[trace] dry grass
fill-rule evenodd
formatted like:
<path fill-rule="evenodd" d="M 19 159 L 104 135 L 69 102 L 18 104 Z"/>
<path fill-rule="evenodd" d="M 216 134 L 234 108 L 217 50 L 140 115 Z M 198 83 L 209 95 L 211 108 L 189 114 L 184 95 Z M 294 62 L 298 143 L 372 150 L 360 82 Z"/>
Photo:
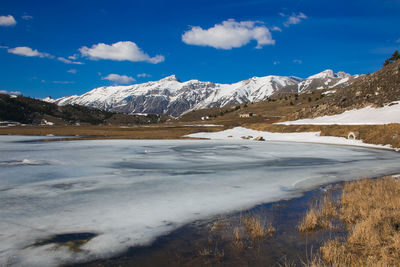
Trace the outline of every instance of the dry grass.
<path fill-rule="evenodd" d="M 349 232 L 347 239 L 342 242 L 339 240 L 334 240 L 330 241 L 321 248 L 323 260 L 329 263 L 342 263 L 347 265 L 394 266 L 400 264 L 400 181 L 394 178 L 382 178 L 384 179 L 370 180 L 366 179 L 346 184 L 343 191 L 341 212 L 340 217 L 345 224 Z"/>
<path fill-rule="evenodd" d="M 325 194 L 322 199 L 315 202 L 307 212 L 305 216 L 301 222 L 298 227 L 299 231 L 303 232 L 307 232 L 322 229 L 324 230 L 329 229 L 335 229 L 334 225 L 331 220 L 338 216 L 338 205 L 333 201 L 331 196 Z"/>
<path fill-rule="evenodd" d="M 0 128 L 0 135 L 38 135 L 45 136 L 49 134 L 57 136 L 71 136 L 75 139 L 81 140 L 82 139 L 180 139 L 184 138 L 183 136 L 191 133 L 209 131 L 220 131 L 226 128 L 222 127 L 187 127 L 181 124 L 157 124 L 157 125 L 134 127 L 136 126 L 93 126 L 89 125 L 83 126 L 19 126 L 3 128 Z"/>
<path fill-rule="evenodd" d="M 253 215 L 245 215 L 239 219 L 238 223 L 232 230 L 233 234 L 230 238 L 232 242 L 233 247 L 237 249 L 242 250 L 248 247 L 252 247 L 256 243 L 262 242 L 264 240 L 269 236 L 272 236 L 276 231 L 272 224 L 267 222 Z"/>
<path fill-rule="evenodd" d="M 347 238 L 341 239 L 335 239 L 327 242 L 320 248 L 322 262 L 313 266 L 323 266 L 327 264 L 330 266 L 399 266 L 400 262 L 400 182 L 397 178 L 387 177 L 386 178 L 370 180 L 366 179 L 358 181 L 346 183 L 340 200 L 341 206 L 337 215 L 340 220 L 345 226 L 348 232 Z"/>
<path fill-rule="evenodd" d="M 237 227 L 236 226 L 234 230 L 233 234 L 234 232 L 233 245 L 234 247 L 240 250 L 244 248 L 244 242 L 243 242 L 241 237 L 239 228 Z"/>
<path fill-rule="evenodd" d="M 254 240 L 258 240 L 262 239 L 267 235 L 265 226 L 261 221 L 261 220 L 251 216 L 248 215 L 243 218 L 242 223 L 248 235 Z"/>

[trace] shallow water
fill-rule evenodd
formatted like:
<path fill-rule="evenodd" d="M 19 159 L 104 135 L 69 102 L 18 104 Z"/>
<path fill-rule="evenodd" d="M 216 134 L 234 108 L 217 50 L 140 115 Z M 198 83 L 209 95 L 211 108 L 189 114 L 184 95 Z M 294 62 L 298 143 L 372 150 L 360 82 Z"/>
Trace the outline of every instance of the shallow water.
<path fill-rule="evenodd" d="M 39 140 L 35 137 L 0 136 L 0 265 L 53 265 L 115 255 L 131 246 L 145 244 L 189 222 L 214 215 L 252 207 L 257 204 L 294 196 L 317 185 L 362 177 L 371 177 L 400 172 L 400 154 L 391 151 L 351 147 L 314 144 L 240 141 L 181 140 L 177 141 L 157 140 L 110 140 L 51 142 L 24 142 Z M 75 236 L 80 233 L 89 234 L 93 236 L 77 250 L 48 241 L 58 237 Z"/>

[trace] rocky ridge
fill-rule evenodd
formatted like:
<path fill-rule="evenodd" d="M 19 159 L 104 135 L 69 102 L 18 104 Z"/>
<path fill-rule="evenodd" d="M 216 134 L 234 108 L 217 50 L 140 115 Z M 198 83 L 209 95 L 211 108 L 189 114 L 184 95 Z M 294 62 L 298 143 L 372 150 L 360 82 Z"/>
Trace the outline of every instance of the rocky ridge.
<path fill-rule="evenodd" d="M 352 75 L 342 72 L 335 73 L 330 69 L 304 79 L 291 76 L 276 76 L 254 77 L 246 80 L 231 84 L 223 84 L 193 80 L 181 82 L 174 74 L 158 81 L 154 81 L 126 86 L 109 86 L 96 88 L 84 94 L 65 97 L 57 99 L 45 98 L 44 101 L 55 103 L 61 106 L 70 104 L 74 104 L 101 109 L 106 111 L 121 112 L 130 114 L 145 113 L 165 114 L 177 117 L 189 111 L 207 108 L 222 107 L 229 105 L 263 101 L 276 94 L 284 92 L 289 92 L 304 93 L 310 91 L 321 89 L 344 87 L 352 83 L 360 77 L 359 75 Z"/>

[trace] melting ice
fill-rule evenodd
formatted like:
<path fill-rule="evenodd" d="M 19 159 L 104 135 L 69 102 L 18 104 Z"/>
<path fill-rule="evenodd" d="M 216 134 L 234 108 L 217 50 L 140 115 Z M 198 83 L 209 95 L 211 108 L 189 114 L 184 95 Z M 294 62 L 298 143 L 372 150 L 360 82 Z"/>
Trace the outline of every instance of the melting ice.
<path fill-rule="evenodd" d="M 315 186 L 331 182 L 400 172 L 400 154 L 390 151 L 342 146 L 296 143 L 237 141 L 186 140 L 172 141 L 148 140 L 109 140 L 54 142 L 38 142 L 36 137 L 0 136 L 0 265 L 12 265 L 49 266 L 111 256 L 131 246 L 150 243 L 156 237 L 167 233 L 188 222 L 218 214 L 248 208 L 257 204 L 294 196 Z M 44 241 L 55 236 L 69 236 L 75 233 L 84 233 L 93 237 L 78 250 L 72 250 L 66 246 Z"/>

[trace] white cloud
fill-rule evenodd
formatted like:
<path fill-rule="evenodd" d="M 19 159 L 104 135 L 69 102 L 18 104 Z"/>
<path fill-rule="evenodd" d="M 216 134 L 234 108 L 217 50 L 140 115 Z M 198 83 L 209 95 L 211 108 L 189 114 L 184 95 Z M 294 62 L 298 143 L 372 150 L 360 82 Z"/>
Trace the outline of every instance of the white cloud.
<path fill-rule="evenodd" d="M 270 32 L 266 26 L 260 24 L 263 24 L 258 21 L 245 21 L 237 22 L 233 19 L 229 19 L 208 29 L 203 29 L 196 25 L 182 35 L 182 41 L 187 44 L 203 46 L 210 46 L 219 49 L 229 49 L 241 47 L 247 44 L 252 40 L 256 40 L 257 44 L 256 48 L 260 48 L 265 45 L 271 45 L 275 44 L 275 40 L 273 40 Z"/>
<path fill-rule="evenodd" d="M 131 83 L 137 81 L 132 77 L 124 75 L 112 74 L 107 75 L 109 76 L 103 77 L 102 76 L 102 80 L 108 80 L 117 83 L 122 84 L 126 84 Z"/>
<path fill-rule="evenodd" d="M 0 94 L 16 95 L 21 95 L 23 94 L 19 91 L 12 91 L 0 90 Z"/>
<path fill-rule="evenodd" d="M 13 26 L 17 24 L 17 22 L 13 16 L 12 15 L 9 15 L 5 16 L 0 16 L 0 26 Z"/>
<path fill-rule="evenodd" d="M 43 52 L 39 52 L 38 50 L 30 48 L 31 47 L 21 47 L 9 48 L 6 46 L 0 46 L 0 48 L 6 48 L 8 52 L 14 54 L 22 56 L 33 57 L 56 59 L 66 64 L 73 64 L 82 65 L 83 63 L 78 61 L 74 61 L 67 59 L 63 57 L 59 57 L 55 58 L 56 57 L 48 53 Z"/>
<path fill-rule="evenodd" d="M 24 15 L 20 17 L 25 20 L 29 20 L 33 19 L 33 16 L 28 15 Z"/>
<path fill-rule="evenodd" d="M 71 56 L 68 56 L 68 59 L 72 60 L 76 60 L 79 56 L 78 54 L 75 54 Z"/>
<path fill-rule="evenodd" d="M 151 77 L 151 75 L 149 74 L 143 73 L 139 73 L 141 74 L 137 74 L 137 76 L 138 78 L 143 77 Z"/>
<path fill-rule="evenodd" d="M 50 58 L 55 58 L 51 54 L 42 52 L 37 51 L 39 50 L 34 49 L 34 50 L 29 47 L 14 47 L 16 48 L 11 48 L 7 50 L 10 53 L 23 56 L 31 57 Z"/>
<path fill-rule="evenodd" d="M 276 65 L 280 64 L 280 61 L 275 61 L 274 60 L 273 65 Z"/>
<path fill-rule="evenodd" d="M 59 57 L 56 59 L 66 64 L 76 64 L 81 65 L 84 63 L 77 61 L 72 61 L 63 57 Z"/>
<path fill-rule="evenodd" d="M 0 48 L 1 49 L 8 49 L 10 47 L 1 45 Z"/>
<path fill-rule="evenodd" d="M 277 31 L 282 32 L 282 29 L 281 28 L 277 26 L 273 26 L 273 27 L 269 29 L 272 31 Z"/>
<path fill-rule="evenodd" d="M 301 12 L 297 14 L 294 13 L 290 16 L 289 16 L 287 20 L 284 24 L 287 27 L 291 26 L 289 25 L 299 24 L 302 20 L 307 18 L 307 16 L 303 13 Z"/>
<path fill-rule="evenodd" d="M 126 41 L 122 41 L 109 45 L 103 43 L 95 44 L 90 48 L 85 46 L 80 48 L 79 50 L 83 56 L 87 57 L 93 60 L 102 59 L 106 59 L 120 61 L 145 62 L 156 64 L 164 61 L 164 56 L 158 55 L 151 57 L 147 54 L 142 51 L 134 42 Z"/>
<path fill-rule="evenodd" d="M 75 74 L 77 73 L 77 70 L 75 69 L 71 69 L 67 71 L 68 73 Z"/>
<path fill-rule="evenodd" d="M 303 63 L 302 60 L 296 59 L 292 61 L 297 64 L 302 64 Z"/>
<path fill-rule="evenodd" d="M 72 81 L 53 81 L 54 84 L 73 84 L 76 82 Z"/>

